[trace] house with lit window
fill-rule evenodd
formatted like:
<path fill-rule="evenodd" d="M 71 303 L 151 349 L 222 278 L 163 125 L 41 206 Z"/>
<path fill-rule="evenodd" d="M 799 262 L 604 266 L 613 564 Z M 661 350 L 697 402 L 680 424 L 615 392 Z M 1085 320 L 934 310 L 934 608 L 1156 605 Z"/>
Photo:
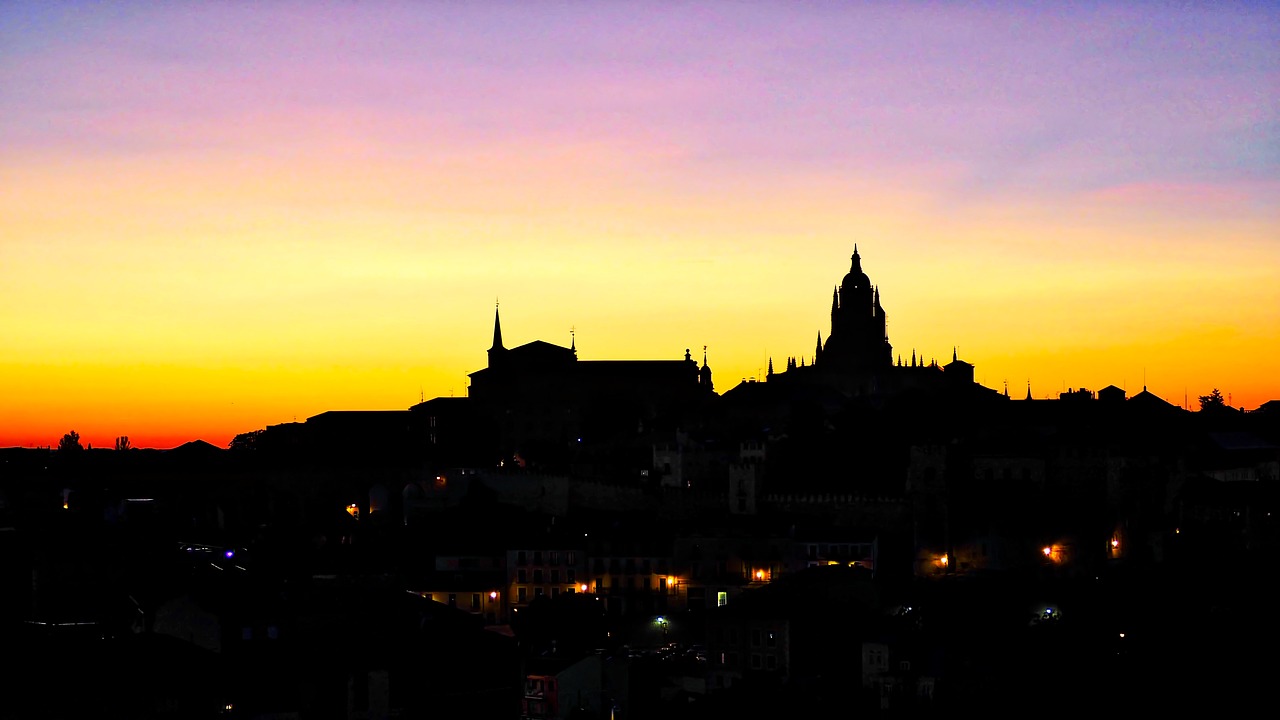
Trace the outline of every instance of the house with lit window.
<path fill-rule="evenodd" d="M 562 595 L 590 591 L 584 570 L 586 566 L 585 554 L 579 545 L 564 539 L 535 545 L 530 544 L 520 549 L 511 549 L 506 552 L 506 587 L 510 597 L 509 606 L 515 613 L 540 598 L 555 599 Z"/>
<path fill-rule="evenodd" d="M 509 622 L 505 582 L 505 572 L 501 570 L 463 572 L 446 570 L 417 575 L 411 581 L 411 591 L 423 597 L 482 618 L 486 625 L 504 624 Z"/>
<path fill-rule="evenodd" d="M 765 536 L 740 530 L 732 533 L 711 533 L 678 537 L 674 543 L 675 576 L 680 579 L 682 594 L 688 610 L 699 611 L 722 606 L 747 590 L 764 586 L 799 568 L 797 547 L 793 539 L 780 536 Z"/>
<path fill-rule="evenodd" d="M 681 594 L 685 587 L 681 577 L 674 572 L 670 540 L 656 535 L 648 537 L 617 537 L 593 539 L 589 546 L 589 586 L 591 591 L 603 600 L 610 615 L 657 615 L 672 612 L 685 606 Z"/>

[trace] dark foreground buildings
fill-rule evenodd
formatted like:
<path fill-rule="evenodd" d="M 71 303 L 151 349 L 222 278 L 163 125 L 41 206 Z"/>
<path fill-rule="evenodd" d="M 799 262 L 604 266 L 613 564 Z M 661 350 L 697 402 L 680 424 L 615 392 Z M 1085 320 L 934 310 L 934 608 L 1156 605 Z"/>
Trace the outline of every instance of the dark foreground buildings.
<path fill-rule="evenodd" d="M 833 297 L 829 331 L 808 356 L 781 357 L 766 379 L 715 392 L 706 356 L 647 361 L 594 361 L 540 340 L 508 348 L 495 312 L 493 344 L 466 397 L 435 398 L 401 411 L 337 411 L 240 435 L 226 451 L 198 442 L 172 450 L 0 450 L 0 627 L 11 658 L 3 717 L 86 717 L 117 713 L 138 717 L 373 718 L 444 716 L 604 718 L 942 714 L 959 711 L 1141 713 L 1198 706 L 1228 714 L 1258 699 L 1276 622 L 1266 610 L 1280 479 L 1280 416 L 1273 401 L 1249 413 L 1214 403 L 1192 413 L 1145 392 L 1074 390 L 1055 400 L 1014 399 L 975 383 L 970 363 L 896 356 L 886 333 L 886 311 L 856 252 Z"/>

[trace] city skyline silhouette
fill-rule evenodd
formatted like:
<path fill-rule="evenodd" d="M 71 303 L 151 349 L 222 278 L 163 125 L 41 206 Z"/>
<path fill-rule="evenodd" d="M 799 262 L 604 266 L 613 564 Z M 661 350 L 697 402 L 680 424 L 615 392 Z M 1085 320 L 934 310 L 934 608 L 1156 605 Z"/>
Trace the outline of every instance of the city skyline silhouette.
<path fill-rule="evenodd" d="M 284 0 L 256 4 L 7 0 L 0 4 L 0 643 L 10 655 L 2 716 L 20 718 L 501 718 L 512 720 L 1053 714 L 1156 715 L 1205 709 L 1230 718 L 1264 707 L 1280 620 L 1264 609 L 1280 531 L 1280 4 L 1166 3 L 443 2 Z"/>

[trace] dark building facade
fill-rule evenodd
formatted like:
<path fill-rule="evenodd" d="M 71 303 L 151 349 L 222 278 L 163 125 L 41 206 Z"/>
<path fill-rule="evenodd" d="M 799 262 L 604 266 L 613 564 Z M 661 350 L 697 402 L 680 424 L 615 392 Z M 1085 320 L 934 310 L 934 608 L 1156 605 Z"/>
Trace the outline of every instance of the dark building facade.
<path fill-rule="evenodd" d="M 522 463 L 537 458 L 556 464 L 575 452 L 578 447 L 635 435 L 657 425 L 677 424 L 682 416 L 694 412 L 714 395 L 711 371 L 704 357 L 701 368 L 687 349 L 682 360 L 657 360 L 583 361 L 578 358 L 576 343 L 567 348 L 538 340 L 511 348 L 505 347 L 499 315 L 495 310 L 493 345 L 488 351 L 488 366 L 471 374 L 467 400 L 477 406 L 478 415 L 487 419 L 499 455 Z"/>

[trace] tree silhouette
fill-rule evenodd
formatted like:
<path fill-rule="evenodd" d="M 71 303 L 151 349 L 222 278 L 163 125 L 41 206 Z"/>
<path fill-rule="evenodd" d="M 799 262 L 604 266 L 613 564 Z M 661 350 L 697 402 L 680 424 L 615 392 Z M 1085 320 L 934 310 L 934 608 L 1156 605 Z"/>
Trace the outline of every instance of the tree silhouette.
<path fill-rule="evenodd" d="M 263 430 L 257 430 L 236 435 L 228 444 L 228 449 L 233 450 L 242 451 L 255 449 L 257 441 L 261 438 L 265 431 Z"/>
<path fill-rule="evenodd" d="M 1203 411 L 1212 408 L 1220 408 L 1225 407 L 1226 403 L 1219 389 L 1214 388 L 1209 395 L 1203 396 L 1199 396 L 1200 409 Z"/>
<path fill-rule="evenodd" d="M 69 452 L 83 450 L 80 440 L 79 434 L 74 430 L 65 434 L 61 439 L 58 446 L 58 450 Z"/>
<path fill-rule="evenodd" d="M 121 436 L 116 438 L 115 443 L 115 450 L 119 451 L 131 449 L 130 442 L 128 436 Z"/>

